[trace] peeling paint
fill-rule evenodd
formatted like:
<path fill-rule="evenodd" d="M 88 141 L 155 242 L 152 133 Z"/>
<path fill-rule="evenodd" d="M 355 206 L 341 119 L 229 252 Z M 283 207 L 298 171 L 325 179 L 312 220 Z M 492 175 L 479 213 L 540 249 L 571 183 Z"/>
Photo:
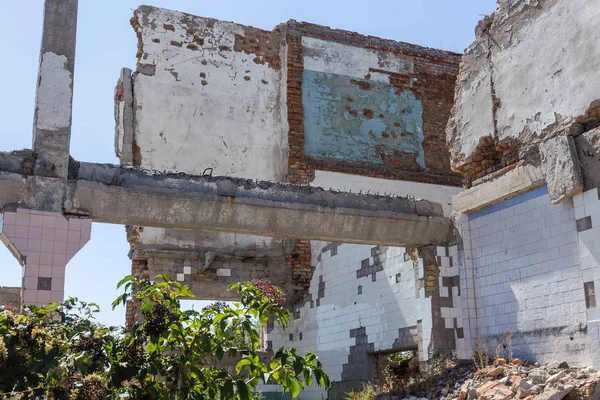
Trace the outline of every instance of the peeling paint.
<path fill-rule="evenodd" d="M 37 92 L 37 112 L 36 127 L 40 129 L 55 131 L 70 126 L 71 122 L 72 76 L 67 67 L 68 58 L 63 55 L 58 55 L 52 52 L 45 52 L 42 56 L 39 74 L 39 84 Z"/>
<path fill-rule="evenodd" d="M 305 153 L 311 156 L 333 158 L 350 161 L 366 161 L 378 164 L 385 164 L 386 158 L 399 157 L 407 155 L 422 168 L 426 168 L 423 144 L 423 106 L 411 91 L 405 90 L 401 91 L 384 82 L 362 80 L 330 73 L 316 72 L 305 69 L 303 81 L 303 103 L 305 115 Z M 374 111 L 379 115 L 374 119 Z"/>

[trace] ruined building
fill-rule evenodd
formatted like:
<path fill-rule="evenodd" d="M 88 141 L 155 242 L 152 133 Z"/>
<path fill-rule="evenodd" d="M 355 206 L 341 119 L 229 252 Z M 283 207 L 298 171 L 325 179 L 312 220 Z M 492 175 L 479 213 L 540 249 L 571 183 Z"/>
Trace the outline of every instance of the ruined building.
<path fill-rule="evenodd" d="M 476 41 L 461 55 L 294 21 L 284 23 L 269 31 L 147 6 L 136 9 L 132 23 L 139 40 L 136 71 L 122 70 L 115 94 L 117 129 L 115 145 L 122 167 L 68 161 L 34 141 L 34 153 L 0 153 L 0 182 L 11 190 L 0 192 L 0 207 L 5 212 L 1 237 L 26 266 L 22 300 L 41 303 L 59 296 L 66 262 L 89 238 L 90 220 L 126 224 L 134 275 L 167 273 L 189 286 L 199 299 L 230 300 L 229 283 L 265 277 L 286 290 L 293 319 L 285 331 L 268 326 L 265 338 L 270 348 L 289 346 L 317 352 L 334 384 L 328 394 L 311 387 L 300 396 L 306 399 L 337 398 L 368 381 L 380 381 L 382 355 L 413 349 L 424 362 L 437 353 L 453 353 L 462 360 L 471 358 L 470 346 L 480 337 L 493 349 L 501 336 L 513 330 L 513 354 L 529 361 L 561 361 L 600 368 L 600 328 L 595 286 L 600 286 L 600 99 L 594 62 L 600 55 L 595 22 L 600 16 L 600 3 L 580 0 L 499 0 L 499 9 L 476 26 Z M 24 227 L 53 219 L 56 268 L 45 268 L 44 253 Z M 46 176 L 64 183 L 66 201 L 48 195 Z M 60 122 L 38 111 L 42 134 Z M 128 324 L 136 318 L 139 304 L 131 303 L 127 309 Z M 48 172 L 44 163 L 70 167 Z"/>

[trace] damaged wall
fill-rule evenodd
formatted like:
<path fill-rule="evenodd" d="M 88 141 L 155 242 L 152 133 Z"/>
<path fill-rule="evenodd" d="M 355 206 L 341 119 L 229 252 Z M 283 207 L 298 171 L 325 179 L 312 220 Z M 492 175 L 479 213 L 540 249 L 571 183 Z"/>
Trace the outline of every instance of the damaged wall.
<path fill-rule="evenodd" d="M 129 82 L 127 69 L 122 71 L 116 91 L 116 150 L 122 163 L 151 169 L 190 173 L 236 176 L 252 179 L 308 184 L 319 171 L 337 171 L 373 177 L 398 179 L 457 186 L 460 178 L 449 171 L 449 157 L 444 145 L 444 128 L 449 116 L 459 56 L 455 54 L 294 21 L 287 22 L 269 31 L 142 5 L 135 12 L 132 24 L 139 38 L 137 70 Z M 209 238 L 199 234 L 143 228 L 133 246 L 150 254 L 151 250 L 174 251 L 179 247 L 200 252 L 213 248 L 218 253 L 234 251 L 239 258 L 281 247 L 281 243 L 250 236 L 217 234 Z M 312 275 L 310 242 L 289 240 L 287 260 L 293 271 L 294 299 L 301 299 Z M 413 194 L 406 187 L 401 194 Z M 448 203 L 449 188 L 443 202 Z M 321 99 L 327 92 L 328 100 Z"/>
<path fill-rule="evenodd" d="M 593 84 L 599 77 L 593 61 L 600 58 L 600 50 L 595 22 L 600 15 L 600 5 L 594 2 L 549 0 L 521 1 L 502 0 L 496 13 L 482 20 L 476 29 L 477 39 L 466 51 L 459 76 L 453 113 L 447 129 L 447 139 L 450 149 L 453 168 L 471 180 L 486 175 L 522 159 L 531 159 L 540 141 L 555 134 L 564 134 L 564 124 L 568 122 L 583 122 L 589 109 L 600 96 Z"/>
<path fill-rule="evenodd" d="M 143 168 L 200 174 L 210 167 L 214 175 L 230 176 L 275 181 L 283 181 L 287 171 L 287 126 L 285 114 L 285 103 L 280 100 L 285 97 L 285 58 L 281 59 L 281 35 L 277 32 L 270 32 L 240 25 L 147 6 L 136 9 L 132 24 L 139 38 L 137 72 L 133 81 L 134 94 L 133 133 L 134 160 L 122 160 Z"/>
<path fill-rule="evenodd" d="M 448 153 L 445 147 L 444 130 L 449 117 L 459 58 L 457 54 L 394 41 L 364 36 L 354 33 L 296 21 L 290 21 L 285 25 L 288 61 L 288 105 L 290 158 L 289 163 L 289 178 L 291 182 L 308 183 L 314 176 L 316 171 L 332 171 L 388 179 L 396 179 L 447 185 L 459 185 L 459 178 L 450 172 Z"/>
<path fill-rule="evenodd" d="M 419 360 L 427 360 L 431 354 L 465 346 L 458 271 L 457 246 L 431 248 L 435 271 L 431 271 L 432 265 L 412 249 L 377 246 L 364 246 L 333 243 L 315 251 L 319 256 L 306 302 L 293 310 L 293 317 L 285 332 L 278 327 L 267 331 L 267 342 L 275 349 L 281 346 L 294 347 L 302 351 L 316 351 L 333 383 L 328 395 L 329 399 L 342 399 L 347 392 L 373 380 L 369 357 L 375 354 L 409 350 L 418 351 Z M 313 385 L 301 395 L 303 399 L 321 399 L 323 391 Z"/>

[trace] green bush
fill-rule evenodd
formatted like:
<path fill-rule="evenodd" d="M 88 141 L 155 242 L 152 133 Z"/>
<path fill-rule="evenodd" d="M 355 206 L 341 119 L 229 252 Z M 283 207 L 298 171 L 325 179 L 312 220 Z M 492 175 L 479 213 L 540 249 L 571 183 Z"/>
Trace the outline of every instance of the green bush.
<path fill-rule="evenodd" d="M 200 311 L 181 311 L 180 299 L 193 297 L 188 287 L 161 275 L 158 282 L 128 276 L 118 284 L 126 290 L 113 304 L 113 308 L 133 297 L 141 303 L 142 320 L 128 333 L 122 328 L 106 327 L 94 321 L 98 306 L 73 299 L 41 308 L 30 306 L 21 313 L 9 307 L 0 307 L 0 394 L 23 399 L 34 399 L 45 395 L 49 400 L 142 399 L 255 399 L 254 389 L 259 382 L 280 384 L 294 398 L 314 380 L 320 387 L 329 388 L 330 382 L 315 354 L 298 355 L 295 349 L 279 349 L 267 365 L 259 360 L 260 330 L 271 317 L 284 328 L 289 321 L 289 312 L 283 307 L 284 299 L 280 291 L 268 282 L 256 281 L 232 285 L 230 289 L 239 291 L 241 300 L 234 308 L 218 306 L 208 307 Z M 214 360 L 220 360 L 227 354 L 241 357 L 233 373 L 216 366 Z"/>

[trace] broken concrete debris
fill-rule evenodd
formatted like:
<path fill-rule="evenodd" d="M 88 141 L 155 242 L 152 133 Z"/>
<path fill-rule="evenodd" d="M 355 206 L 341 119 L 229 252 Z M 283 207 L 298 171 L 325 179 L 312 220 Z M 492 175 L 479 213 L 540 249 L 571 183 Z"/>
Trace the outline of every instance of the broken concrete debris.
<path fill-rule="evenodd" d="M 378 394 L 375 398 L 386 400 L 412 400 L 431 399 L 448 400 L 452 399 L 465 400 L 507 400 L 512 399 L 535 400 L 596 400 L 600 399 L 600 373 L 590 367 L 572 367 L 565 363 L 552 363 L 544 366 L 526 365 L 519 360 L 509 363 L 505 359 L 497 358 L 494 364 L 478 371 L 471 365 L 455 365 L 442 376 L 437 376 L 435 384 L 424 392 L 417 395 L 407 396 L 397 392 L 386 392 Z"/>

